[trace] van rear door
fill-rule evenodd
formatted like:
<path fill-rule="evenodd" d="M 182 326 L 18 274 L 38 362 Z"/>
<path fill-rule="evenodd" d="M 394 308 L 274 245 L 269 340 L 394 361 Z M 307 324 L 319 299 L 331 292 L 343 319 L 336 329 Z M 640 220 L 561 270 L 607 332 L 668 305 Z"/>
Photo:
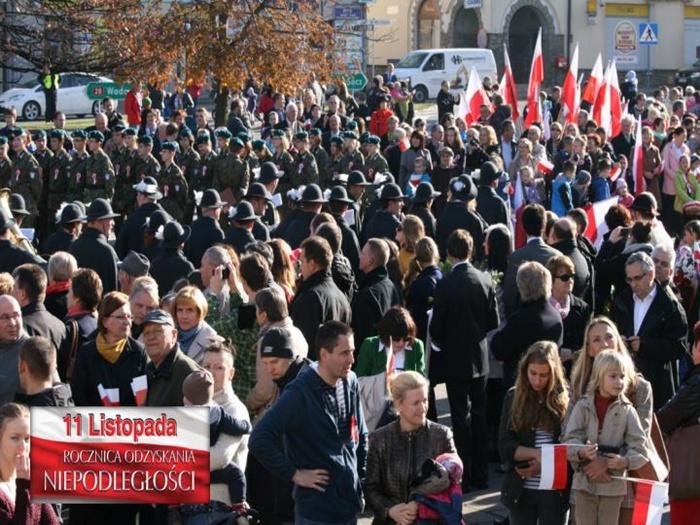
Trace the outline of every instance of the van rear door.
<path fill-rule="evenodd" d="M 424 79 L 429 91 L 429 97 L 432 98 L 436 97 L 438 92 L 439 92 L 442 81 L 447 79 L 447 72 L 445 68 L 445 54 L 441 52 L 437 53 L 433 53 L 423 67 Z"/>

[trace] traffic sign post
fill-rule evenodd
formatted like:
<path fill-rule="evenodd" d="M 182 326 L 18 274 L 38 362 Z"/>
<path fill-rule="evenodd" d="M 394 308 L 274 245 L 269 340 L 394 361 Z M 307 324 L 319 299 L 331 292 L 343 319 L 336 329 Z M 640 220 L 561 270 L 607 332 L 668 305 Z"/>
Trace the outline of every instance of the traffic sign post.
<path fill-rule="evenodd" d="M 360 91 L 364 89 L 368 83 L 368 79 L 363 72 L 358 72 L 353 74 L 345 76 L 345 81 L 349 91 Z"/>
<path fill-rule="evenodd" d="M 94 82 L 88 84 L 86 88 L 88 98 L 91 100 L 100 100 L 107 97 L 117 100 L 121 100 L 126 98 L 126 95 L 131 88 L 131 83 L 120 83 Z"/>

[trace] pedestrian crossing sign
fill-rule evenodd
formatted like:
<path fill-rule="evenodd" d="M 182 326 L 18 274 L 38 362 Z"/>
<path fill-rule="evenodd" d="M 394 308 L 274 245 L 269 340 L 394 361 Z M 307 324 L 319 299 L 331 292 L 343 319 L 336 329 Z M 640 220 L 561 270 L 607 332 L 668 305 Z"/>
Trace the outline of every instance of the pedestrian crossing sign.
<path fill-rule="evenodd" d="M 653 45 L 658 44 L 658 24 L 654 23 L 639 23 L 639 40 L 640 44 Z"/>

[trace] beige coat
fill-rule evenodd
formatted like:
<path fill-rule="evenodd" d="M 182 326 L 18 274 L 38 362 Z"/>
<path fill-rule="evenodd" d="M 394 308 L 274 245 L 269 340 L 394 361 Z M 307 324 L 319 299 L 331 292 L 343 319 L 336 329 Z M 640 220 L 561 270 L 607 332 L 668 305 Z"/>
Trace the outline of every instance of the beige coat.
<path fill-rule="evenodd" d="M 218 335 L 216 331 L 206 322 L 202 321 L 203 325 L 201 330 L 189 347 L 187 355 L 196 362 L 201 365 L 204 355 L 205 348 L 212 342 L 220 342 L 224 340 L 224 338 Z"/>
<path fill-rule="evenodd" d="M 647 438 L 636 409 L 624 395 L 618 397 L 609 408 L 604 419 L 602 430 L 598 433 L 598 420 L 592 395 L 586 395 L 576 403 L 567 424 L 562 443 L 571 444 L 585 444 L 589 442 L 601 446 L 620 447 L 622 456 L 629 460 L 629 469 L 641 468 L 648 460 Z M 592 483 L 582 471 L 582 463 L 578 455 L 580 448 L 571 446 L 568 450 L 569 460 L 575 472 L 572 486 L 573 490 L 582 490 L 597 496 L 624 496 L 626 492 L 625 481 L 613 480 L 608 483 Z M 622 476 L 624 471 L 610 471 L 613 476 Z"/>

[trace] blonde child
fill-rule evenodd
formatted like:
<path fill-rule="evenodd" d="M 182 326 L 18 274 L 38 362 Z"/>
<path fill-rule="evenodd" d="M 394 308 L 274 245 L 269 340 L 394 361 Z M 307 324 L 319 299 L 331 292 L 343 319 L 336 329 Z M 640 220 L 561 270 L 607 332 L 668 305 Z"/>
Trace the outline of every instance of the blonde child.
<path fill-rule="evenodd" d="M 635 408 L 624 394 L 625 388 L 635 373 L 634 365 L 628 355 L 607 349 L 596 356 L 586 395 L 577 402 L 567 423 L 563 443 L 585 445 L 584 447 L 569 447 L 568 458 L 575 472 L 572 487 L 576 525 L 617 525 L 621 503 L 627 490 L 624 480 L 613 479 L 608 482 L 591 482 L 583 472 L 584 464 L 600 455 L 607 457 L 608 473 L 612 476 L 623 476 L 626 470 L 639 468 L 648 461 L 645 445 L 646 437 Z"/>

